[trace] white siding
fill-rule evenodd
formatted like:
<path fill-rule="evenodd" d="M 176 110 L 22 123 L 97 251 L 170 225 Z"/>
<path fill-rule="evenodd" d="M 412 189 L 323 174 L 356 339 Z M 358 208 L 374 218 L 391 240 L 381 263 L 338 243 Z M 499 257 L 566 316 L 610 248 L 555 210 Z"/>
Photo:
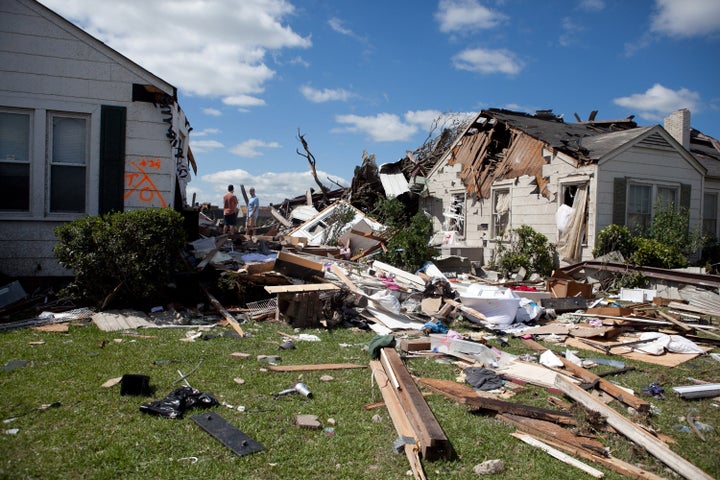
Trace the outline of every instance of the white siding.
<path fill-rule="evenodd" d="M 48 112 L 83 113 L 90 117 L 90 153 L 87 168 L 87 213 L 94 214 L 98 212 L 101 105 L 118 106 L 127 108 L 125 175 L 125 209 L 173 206 L 177 165 L 175 152 L 167 135 L 168 127 L 159 108 L 151 103 L 132 101 L 133 84 L 150 84 L 173 96 L 174 88 L 32 0 L 2 0 L 0 4 L 0 108 L 21 108 L 32 112 L 31 169 L 31 213 L 0 212 L 0 273 L 11 276 L 30 276 L 38 274 L 37 264 L 41 265 L 40 275 L 64 275 L 68 273 L 55 262 L 52 251 L 55 244 L 53 228 L 60 223 L 76 218 L 80 215 L 50 215 L 46 209 L 46 121 Z M 184 114 L 174 105 L 175 129 L 187 135 Z"/>

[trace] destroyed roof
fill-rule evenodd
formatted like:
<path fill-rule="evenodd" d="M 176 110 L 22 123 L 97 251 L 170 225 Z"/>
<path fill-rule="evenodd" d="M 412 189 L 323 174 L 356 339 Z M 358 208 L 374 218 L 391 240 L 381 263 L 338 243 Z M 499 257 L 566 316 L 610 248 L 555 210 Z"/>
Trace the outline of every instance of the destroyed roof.
<path fill-rule="evenodd" d="M 695 129 L 691 129 L 690 140 L 690 151 L 694 156 L 707 170 L 707 176 L 720 178 L 720 142 L 716 139 L 707 135 Z"/>
<path fill-rule="evenodd" d="M 630 117 L 619 120 L 602 120 L 574 123 L 565 123 L 561 116 L 554 115 L 550 110 L 540 111 L 533 115 L 501 109 L 491 109 L 481 112 L 479 119 L 484 114 L 501 121 L 543 142 L 553 148 L 571 155 L 581 160 L 588 157 L 589 152 L 585 144 L 585 138 L 609 133 L 618 132 L 633 131 L 637 129 L 637 125 Z M 607 138 L 606 149 L 612 144 L 618 146 L 625 142 L 622 136 L 612 136 Z"/>

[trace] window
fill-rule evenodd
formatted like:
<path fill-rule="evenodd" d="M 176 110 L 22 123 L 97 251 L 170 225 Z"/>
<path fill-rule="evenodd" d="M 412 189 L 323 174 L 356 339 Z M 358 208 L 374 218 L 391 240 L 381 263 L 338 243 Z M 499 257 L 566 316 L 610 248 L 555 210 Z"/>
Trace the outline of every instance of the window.
<path fill-rule="evenodd" d="M 717 238 L 717 231 L 718 193 L 704 193 L 703 212 L 703 234 L 710 236 L 713 238 Z"/>
<path fill-rule="evenodd" d="M 444 231 L 453 231 L 457 232 L 459 236 L 464 237 L 465 233 L 465 196 L 464 192 L 459 194 L 453 194 L 451 204 L 447 207 L 443 213 L 445 220 L 443 227 Z"/>
<path fill-rule="evenodd" d="M 492 198 L 492 218 L 493 222 L 492 229 L 492 237 L 495 238 L 501 237 L 505 234 L 510 222 L 511 206 L 510 189 L 498 189 L 493 191 Z"/>
<path fill-rule="evenodd" d="M 3 200 L 0 204 L 0 210 L 27 212 L 30 208 L 30 133 L 31 117 L 30 113 L 4 111 L 0 111 L 0 190 L 3 194 Z"/>
<path fill-rule="evenodd" d="M 632 231 L 647 231 L 655 214 L 655 208 L 672 208 L 678 210 L 680 190 L 678 186 L 667 185 L 630 183 L 628 187 L 627 218 L 627 226 Z"/>
<path fill-rule="evenodd" d="M 49 212 L 54 213 L 83 213 L 86 209 L 86 169 L 89 149 L 88 117 L 56 114 L 50 114 L 49 119 L 48 135 L 49 177 Z"/>

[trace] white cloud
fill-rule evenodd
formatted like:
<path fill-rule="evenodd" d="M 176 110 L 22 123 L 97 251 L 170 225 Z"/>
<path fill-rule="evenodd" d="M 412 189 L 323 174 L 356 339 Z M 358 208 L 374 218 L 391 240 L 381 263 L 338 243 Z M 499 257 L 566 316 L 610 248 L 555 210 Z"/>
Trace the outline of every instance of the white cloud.
<path fill-rule="evenodd" d="M 192 192 L 191 188 L 196 188 L 198 193 L 197 197 L 199 202 L 211 202 L 217 205 L 226 191 L 228 183 L 236 186 L 236 193 L 239 193 L 239 185 L 244 185 L 248 190 L 251 186 L 256 189 L 260 204 L 264 206 L 271 204 L 277 205 L 290 198 L 294 198 L 312 188 L 318 191 L 318 187 L 310 171 L 273 173 L 269 172 L 258 175 L 253 175 L 242 169 L 236 169 L 217 172 L 199 177 L 199 181 L 203 183 L 203 187 L 195 186 L 191 183 L 187 191 Z M 342 185 L 349 185 L 348 180 L 329 175 L 325 171 L 317 170 L 318 177 L 328 188 L 334 188 L 334 184 L 327 181 L 328 176 Z M 209 187 L 203 188 L 206 184 Z"/>
<path fill-rule="evenodd" d="M 651 31 L 675 37 L 704 36 L 720 32 L 720 2 L 716 0 L 656 0 L 655 11 L 652 17 Z"/>
<path fill-rule="evenodd" d="M 326 89 L 319 90 L 307 85 L 306 85 L 299 88 L 304 97 L 308 100 L 315 103 L 322 103 L 330 101 L 345 101 L 352 97 L 352 93 L 343 89 Z"/>
<path fill-rule="evenodd" d="M 208 135 L 212 135 L 220 133 L 220 130 L 216 128 L 208 128 L 198 131 L 193 130 L 192 137 L 203 137 Z"/>
<path fill-rule="evenodd" d="M 579 7 L 581 10 L 592 11 L 599 11 L 604 9 L 606 5 L 604 0 L 581 0 Z"/>
<path fill-rule="evenodd" d="M 332 130 L 337 133 L 340 132 L 363 133 L 367 135 L 374 141 L 380 142 L 407 141 L 418 131 L 418 126 L 413 124 L 405 123 L 395 114 L 381 113 L 374 116 L 362 116 L 350 114 L 346 115 L 336 115 L 336 121 L 341 124 L 348 125 L 347 127 Z"/>
<path fill-rule="evenodd" d="M 264 153 L 258 149 L 278 148 L 282 145 L 276 142 L 268 142 L 257 139 L 249 139 L 230 148 L 231 153 L 240 157 L 247 158 L 251 158 L 264 155 Z"/>
<path fill-rule="evenodd" d="M 445 32 L 470 31 L 493 28 L 503 22 L 507 17 L 500 13 L 487 8 L 479 3 L 477 0 L 440 0 L 437 10 L 435 14 L 435 18 L 440 25 L 440 31 Z"/>
<path fill-rule="evenodd" d="M 453 66 L 459 70 L 465 70 L 484 74 L 501 73 L 512 75 L 519 73 L 523 66 L 522 62 L 511 52 L 506 50 L 491 50 L 479 48 L 467 49 L 457 54 L 452 58 Z"/>
<path fill-rule="evenodd" d="M 238 96 L 225 97 L 222 102 L 227 105 L 242 107 L 261 106 L 265 105 L 265 101 L 262 99 L 257 97 L 246 95 L 236 95 Z"/>
<path fill-rule="evenodd" d="M 575 41 L 576 35 L 581 32 L 585 29 L 582 25 L 577 23 L 573 18 L 569 17 L 564 17 L 562 20 L 562 33 L 559 38 L 559 44 L 564 47 L 572 45 Z"/>
<path fill-rule="evenodd" d="M 613 102 L 620 106 L 637 111 L 642 118 L 653 121 L 659 121 L 667 115 L 672 112 L 682 108 L 686 108 L 692 112 L 699 112 L 702 108 L 699 93 L 691 91 L 685 88 L 674 90 L 665 87 L 659 84 L 655 84 L 644 93 L 638 93 L 627 96 L 614 99 Z"/>
<path fill-rule="evenodd" d="M 214 140 L 194 140 L 191 138 L 190 142 L 190 146 L 194 153 L 203 153 L 220 148 L 223 148 L 224 146 L 221 142 Z"/>
<path fill-rule="evenodd" d="M 204 114 L 211 116 L 221 116 L 222 114 L 223 113 L 219 110 L 214 108 L 204 108 L 203 111 Z"/>
<path fill-rule="evenodd" d="M 294 13 L 294 6 L 285 0 L 227 0 L 220 2 L 209 2 L 201 0 L 153 0 L 140 3 L 136 0 L 115 0 L 111 2 L 99 2 L 95 0 L 41 0 L 45 5 L 82 27 L 89 33 L 168 82 L 192 95 L 242 98 L 247 95 L 263 93 L 266 84 L 276 73 L 266 64 L 266 54 L 285 49 L 307 48 L 311 46 L 311 40 L 296 33 L 285 23 Z"/>
<path fill-rule="evenodd" d="M 340 18 L 333 17 L 328 20 L 328 25 L 335 31 L 341 34 L 349 36 L 355 36 L 353 31 L 344 27 L 344 23 Z"/>

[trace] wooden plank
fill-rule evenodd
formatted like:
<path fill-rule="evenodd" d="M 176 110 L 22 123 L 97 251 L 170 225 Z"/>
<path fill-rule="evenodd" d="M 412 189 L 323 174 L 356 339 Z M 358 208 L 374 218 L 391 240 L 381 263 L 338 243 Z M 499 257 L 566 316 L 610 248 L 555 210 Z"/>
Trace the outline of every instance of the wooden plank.
<path fill-rule="evenodd" d="M 475 410 L 489 410 L 498 413 L 511 413 L 522 416 L 567 425 L 575 425 L 576 421 L 571 413 L 529 406 L 478 395 L 471 387 L 449 380 L 426 378 L 419 378 L 418 383 L 444 395 L 454 401 Z"/>
<path fill-rule="evenodd" d="M 291 293 L 315 291 L 322 291 L 337 290 L 341 289 L 337 285 L 329 283 L 317 283 L 313 284 L 291 285 L 265 286 L 264 288 L 267 292 L 272 294 L 285 293 Z"/>
<path fill-rule="evenodd" d="M 285 227 L 292 227 L 293 223 L 287 219 L 278 211 L 274 207 L 270 206 L 269 208 L 272 216 Z"/>
<path fill-rule="evenodd" d="M 694 333 L 695 329 L 671 315 L 660 310 L 657 310 L 657 314 L 669 321 L 686 333 Z"/>
<path fill-rule="evenodd" d="M 396 278 L 400 278 L 409 282 L 414 286 L 420 289 L 420 290 L 424 290 L 425 286 L 425 282 L 418 275 L 412 274 L 388 264 L 375 260 L 372 265 L 373 269 L 380 270 L 394 274 Z"/>
<path fill-rule="evenodd" d="M 604 478 L 604 473 L 554 448 L 526 433 L 518 432 L 514 432 L 510 435 L 534 447 L 539 448 L 553 457 L 565 463 L 581 470 L 596 478 Z"/>
<path fill-rule="evenodd" d="M 212 305 L 225 319 L 231 326 L 241 337 L 245 336 L 244 332 L 237 321 L 222 305 L 205 287 L 201 287 L 207 297 Z"/>
<path fill-rule="evenodd" d="M 419 441 L 423 458 L 430 460 L 442 458 L 449 458 L 453 455 L 449 441 L 420 391 L 396 350 L 393 348 L 387 347 L 380 349 L 385 355 L 400 385 L 397 391 L 400 403 L 405 411 Z"/>
<path fill-rule="evenodd" d="M 387 374 L 381 364 L 379 360 L 370 360 L 370 367 L 383 397 L 384 403 L 387 408 L 396 430 L 399 436 L 416 439 L 414 444 L 405 443 L 404 450 L 410 464 L 415 480 L 424 480 L 426 479 L 419 455 L 419 446 L 414 432 L 400 404 L 395 391 L 389 381 Z"/>
<path fill-rule="evenodd" d="M 571 454 L 602 465 L 626 477 L 641 480 L 664 480 L 664 478 L 626 462 L 609 455 L 602 444 L 592 439 L 575 435 L 568 430 L 549 422 L 522 417 L 510 414 L 502 414 L 497 417 L 514 425 L 521 430 L 543 439 L 547 444 Z"/>
<path fill-rule="evenodd" d="M 269 370 L 277 372 L 287 372 L 308 371 L 329 370 L 350 369 L 367 368 L 366 365 L 343 363 L 339 363 L 335 364 L 321 364 L 299 365 L 271 365 L 265 368 Z"/>
<path fill-rule="evenodd" d="M 563 377 L 559 376 L 556 380 L 556 385 L 567 395 L 590 410 L 605 416 L 608 424 L 637 444 L 643 447 L 650 453 L 677 473 L 689 480 L 712 480 L 712 477 L 674 452 L 662 441 L 651 435 L 611 408 L 599 402 L 581 388 L 568 381 Z"/>
<path fill-rule="evenodd" d="M 557 355 L 566 369 L 584 381 L 590 383 L 597 385 L 599 389 L 612 396 L 623 403 L 634 408 L 639 412 L 644 413 L 649 413 L 650 409 L 650 404 L 646 401 L 631 394 L 605 379 L 574 363 L 559 355 Z M 546 347 L 530 339 L 524 339 L 523 343 L 535 351 L 542 352 L 548 350 Z"/>

